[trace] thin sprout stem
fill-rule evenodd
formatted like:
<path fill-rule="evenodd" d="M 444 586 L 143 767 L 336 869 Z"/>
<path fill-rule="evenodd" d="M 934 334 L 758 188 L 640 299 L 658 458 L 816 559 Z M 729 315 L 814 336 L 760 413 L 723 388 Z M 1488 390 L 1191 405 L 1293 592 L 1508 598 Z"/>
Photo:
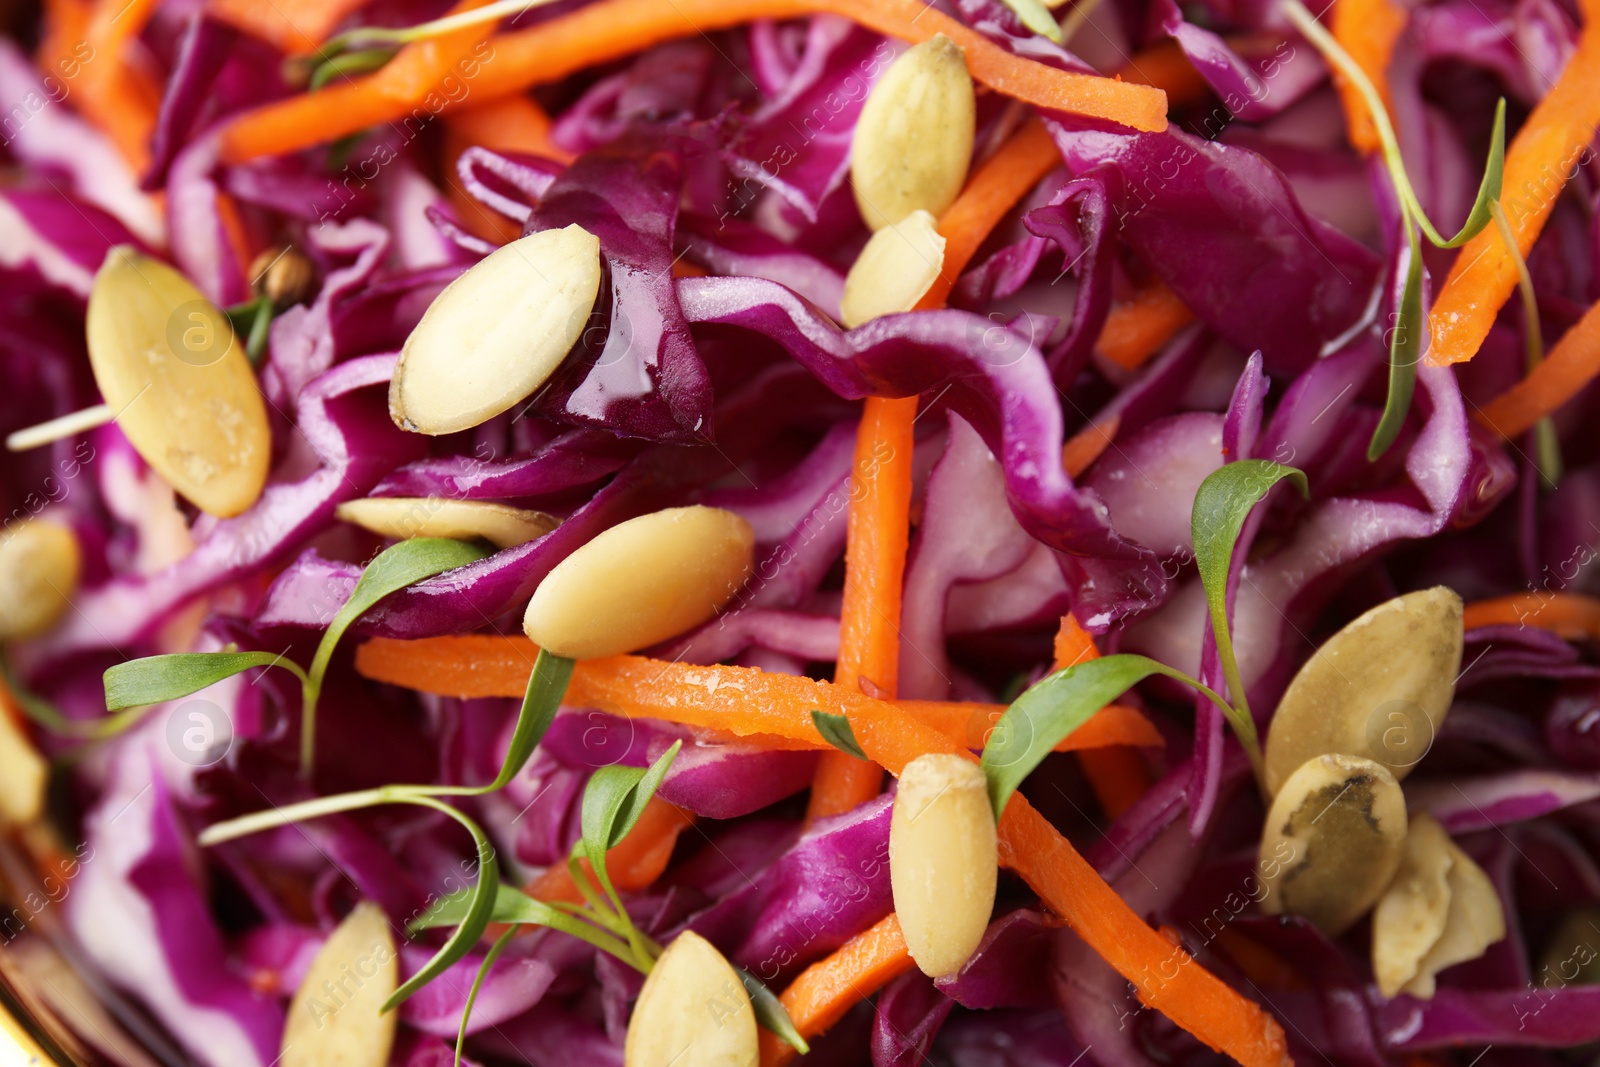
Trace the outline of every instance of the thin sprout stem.
<path fill-rule="evenodd" d="M 1426 215 L 1409 179 L 1397 137 L 1382 97 L 1365 72 L 1299 0 L 1282 0 L 1282 9 L 1296 29 L 1304 35 L 1330 64 L 1357 89 L 1371 116 L 1380 141 L 1382 154 L 1401 206 L 1403 224 L 1407 215 L 1418 225 L 1431 243 L 1439 247 L 1454 247 L 1465 238 L 1465 233 L 1453 239 L 1445 238 Z"/>
<path fill-rule="evenodd" d="M 1490 210 L 1502 242 L 1516 269 L 1525 322 L 1526 371 L 1531 374 L 1543 361 L 1544 350 L 1537 298 L 1532 278 L 1512 227 L 1500 201 L 1496 199 L 1490 202 Z M 1558 436 L 1552 418 L 1547 415 L 1535 424 L 1535 463 L 1541 478 L 1548 487 L 1554 487 L 1560 479 L 1563 465 Z"/>
<path fill-rule="evenodd" d="M 1542 362 L 1544 351 L 1536 294 L 1531 276 L 1513 230 L 1500 202 L 1497 198 L 1490 202 L 1490 210 L 1503 244 L 1516 269 L 1519 289 L 1525 320 L 1526 369 L 1529 373 Z"/>
<path fill-rule="evenodd" d="M 479 994 L 491 970 L 514 936 L 516 931 L 514 927 L 507 930 L 497 938 L 485 956 L 472 985 L 463 1010 L 455 1047 L 455 1066 L 459 1067 L 462 1061 L 464 1041 L 472 1012 Z"/>
<path fill-rule="evenodd" d="M 1079 0 L 1062 18 L 1059 22 L 1062 42 L 1068 42 L 1087 24 L 1089 19 L 1100 5 L 1103 0 Z"/>
<path fill-rule="evenodd" d="M 323 797 L 258 812 L 209 826 L 198 835 L 198 843 L 204 848 L 271 829 L 275 829 L 309 819 L 391 803 L 417 803 L 428 797 L 430 787 L 410 785 L 389 785 L 376 788 Z"/>
<path fill-rule="evenodd" d="M 497 0 L 497 2 L 470 11 L 462 12 L 412 26 L 399 28 L 363 27 L 353 29 L 330 40 L 324 46 L 324 54 L 333 55 L 356 46 L 377 43 L 409 44 L 450 33 L 454 31 L 495 21 L 505 16 L 516 16 L 528 10 L 555 2 L 555 0 Z"/>

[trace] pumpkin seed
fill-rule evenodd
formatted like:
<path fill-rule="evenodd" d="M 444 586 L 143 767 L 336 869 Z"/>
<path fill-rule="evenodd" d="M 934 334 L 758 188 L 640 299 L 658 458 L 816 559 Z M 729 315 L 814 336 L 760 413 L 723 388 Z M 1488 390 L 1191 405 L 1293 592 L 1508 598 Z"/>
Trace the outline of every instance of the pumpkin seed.
<path fill-rule="evenodd" d="M 512 408 L 543 385 L 581 338 L 600 290 L 601 264 L 598 238 L 575 224 L 564 229 L 540 231 L 507 244 L 467 270 L 438 295 L 405 343 L 389 389 L 391 418 L 404 429 L 434 435 L 466 430 Z"/>
<path fill-rule="evenodd" d="M 0 708 L 0 828 L 29 825 L 37 820 L 43 810 L 48 777 L 48 765 L 22 728 L 20 712 L 7 694 L 0 698 L 4 703 Z"/>
<path fill-rule="evenodd" d="M 237 515 L 255 503 L 265 486 L 272 444 L 264 404 L 254 373 L 225 315 L 176 270 L 125 245 L 111 249 L 95 278 L 87 309 L 87 340 L 90 360 L 99 391 L 134 448 L 173 488 L 205 512 L 222 518 Z"/>
<path fill-rule="evenodd" d="M 1270 724 L 1265 751 L 1265 774 L 1268 793 L 1275 795 L 1289 775 L 1315 755 L 1339 753 L 1375 760 L 1400 780 L 1425 755 L 1450 705 L 1461 660 L 1463 635 L 1461 598 L 1449 588 L 1437 587 L 1396 597 L 1364 613 L 1326 641 L 1298 672 L 1279 704 Z"/>
<path fill-rule="evenodd" d="M 1415 975 L 1401 987 L 1404 991 L 1422 999 L 1431 999 L 1436 990 L 1435 976 L 1446 968 L 1481 956 L 1489 945 L 1506 937 L 1506 927 L 1502 903 L 1488 875 L 1458 846 L 1447 838 L 1446 847 L 1451 861 L 1447 876 L 1450 899 L 1442 933 L 1418 964 Z"/>
<path fill-rule="evenodd" d="M 914 759 L 902 770 L 892 812 L 889 845 L 891 883 L 894 905 L 910 954 L 924 973 L 935 978 L 956 973 L 967 963 L 984 935 L 992 913 L 997 882 L 997 839 L 995 821 L 979 764 L 955 754 L 932 753 Z"/>
<path fill-rule="evenodd" d="M 495 502 L 446 498 L 370 497 L 341 503 L 336 510 L 336 517 L 385 537 L 401 540 L 422 537 L 464 540 L 484 539 L 503 549 L 517 546 L 544 536 L 559 524 L 559 520 L 545 513 L 515 508 Z"/>
<path fill-rule="evenodd" d="M 1287 779 L 1269 810 L 1259 851 L 1258 868 L 1268 891 L 1261 904 L 1267 914 L 1300 914 L 1331 936 L 1341 933 L 1370 909 L 1390 883 L 1403 855 L 1407 824 L 1404 798 L 1392 773 L 1382 764 L 1360 757 L 1328 753 L 1308 760 Z"/>
<path fill-rule="evenodd" d="M 1450 907 L 1451 894 L 1448 875 L 1452 862 L 1448 835 L 1432 816 L 1421 812 L 1410 819 L 1403 858 L 1393 880 L 1374 909 L 1372 931 L 1372 964 L 1380 991 L 1387 997 L 1394 997 L 1416 975 L 1422 960 L 1443 933 Z"/>
<path fill-rule="evenodd" d="M 759 1062 L 757 1027 L 752 1003 L 736 970 L 708 941 L 689 930 L 678 935 L 655 963 L 642 988 L 626 1033 L 624 1052 L 626 1067 L 752 1067 Z"/>
<path fill-rule="evenodd" d="M 946 240 L 937 231 L 934 216 L 919 208 L 899 222 L 881 229 L 870 238 L 846 276 L 842 302 L 842 320 L 845 326 L 853 328 L 882 315 L 912 310 L 937 279 L 943 267 Z"/>
<path fill-rule="evenodd" d="M 909 49 L 890 65 L 868 95 L 853 133 L 851 172 L 856 203 L 866 224 L 875 232 L 922 209 L 936 216 L 950 206 L 962 188 L 972 157 L 975 126 L 975 91 L 961 49 L 945 35 L 938 35 Z"/>
<path fill-rule="evenodd" d="M 363 901 L 336 927 L 313 960 L 290 1006 L 282 1040 L 280 1062 L 283 1067 L 384 1067 L 388 1062 L 395 1036 L 397 1013 L 381 1011 L 386 998 L 398 987 L 399 960 L 387 916 L 376 904 Z"/>
<path fill-rule="evenodd" d="M 81 552 L 75 535 L 69 528 L 49 520 L 25 519 L 0 534 L 0 640 L 37 636 L 49 630 L 65 613 L 76 590 L 81 568 Z"/>
<path fill-rule="evenodd" d="M 732 511 L 692 505 L 650 513 L 619 524 L 594 537 L 551 570 L 534 593 L 525 613 L 524 632 L 540 647 L 570 659 L 593 658 L 629 652 L 671 638 L 709 620 L 737 593 L 753 567 L 754 533 L 748 522 Z"/>

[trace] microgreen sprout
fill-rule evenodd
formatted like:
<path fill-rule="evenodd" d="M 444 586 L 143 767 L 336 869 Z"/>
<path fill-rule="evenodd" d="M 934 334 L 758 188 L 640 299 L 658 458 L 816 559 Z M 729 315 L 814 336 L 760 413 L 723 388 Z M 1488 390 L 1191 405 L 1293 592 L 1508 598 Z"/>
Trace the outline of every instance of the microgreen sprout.
<path fill-rule="evenodd" d="M 364 613 L 388 595 L 424 579 L 483 558 L 485 550 L 471 543 L 447 539 L 419 538 L 397 542 L 379 554 L 363 572 L 346 603 L 334 617 L 320 642 L 308 671 L 285 656 L 270 653 L 230 651 L 160 655 L 121 663 L 104 672 L 107 711 L 113 712 L 161 703 L 194 693 L 222 680 L 254 667 L 280 667 L 290 671 L 302 682 L 301 768 L 303 776 L 310 777 L 315 753 L 316 710 L 325 673 L 343 633 Z"/>
<path fill-rule="evenodd" d="M 1360 66 L 1298 0 L 1282 0 L 1282 9 L 1292 24 L 1358 92 L 1371 115 L 1399 209 L 1400 227 L 1408 246 L 1399 256 L 1403 283 L 1390 336 L 1390 368 L 1388 396 L 1384 412 L 1369 444 L 1368 458 L 1375 461 L 1396 441 L 1408 412 L 1428 327 L 1422 309 L 1423 264 L 1418 230 L 1434 247 L 1456 249 L 1482 231 L 1491 220 L 1491 203 L 1500 197 L 1504 165 L 1505 100 L 1498 103 L 1484 176 L 1466 222 L 1454 236 L 1446 239 L 1428 218 L 1407 175 L 1397 138 L 1380 94 Z"/>
<path fill-rule="evenodd" d="M 1525 323 L 1526 371 L 1531 374 L 1543 361 L 1544 349 L 1537 298 L 1530 272 L 1517 242 L 1515 234 L 1500 202 L 1491 201 L 1490 208 L 1503 245 L 1516 268 Z M 1563 465 L 1559 441 L 1553 420 L 1549 415 L 1535 423 L 1535 465 L 1547 487 L 1554 488 L 1561 476 Z"/>
<path fill-rule="evenodd" d="M 245 339 L 245 351 L 252 365 L 259 365 L 266 348 L 269 327 L 274 316 L 274 305 L 270 298 L 262 294 L 239 304 L 226 308 L 225 312 L 236 335 Z"/>
<path fill-rule="evenodd" d="M 479 8 L 460 12 L 408 27 L 358 27 L 329 39 L 318 50 L 318 62 L 307 75 L 302 69 L 298 76 L 308 78 L 310 87 L 314 90 L 337 78 L 372 72 L 383 67 L 401 47 L 445 35 L 460 30 L 495 22 L 508 16 L 513 18 L 529 10 L 555 2 L 555 0 L 499 0 Z"/>
<path fill-rule="evenodd" d="M 1261 748 L 1235 656 L 1227 610 L 1227 589 L 1237 540 L 1251 511 L 1278 483 L 1288 478 L 1306 495 L 1310 494 L 1306 476 L 1300 469 L 1265 460 L 1242 460 L 1227 464 L 1210 474 L 1196 491 L 1191 513 L 1191 532 L 1197 568 L 1206 595 L 1209 619 L 1232 703 L 1225 713 L 1252 764 L 1258 780 L 1262 780 Z"/>
<path fill-rule="evenodd" d="M 810 714 L 818 731 L 827 742 L 835 748 L 857 759 L 864 760 L 868 758 L 855 737 L 846 715 L 826 713 L 814 708 Z"/>
<path fill-rule="evenodd" d="M 635 826 L 667 774 L 683 743 L 678 740 L 647 768 L 611 766 L 596 771 L 585 787 L 581 809 L 582 834 L 567 859 L 568 871 L 583 903 L 540 901 L 510 886 L 498 885 L 490 922 L 541 926 L 567 933 L 648 975 L 663 952 L 663 946 L 637 929 L 611 879 L 605 854 L 620 843 Z M 740 974 L 755 1009 L 757 1021 L 803 1053 L 808 1050 L 780 1002 L 764 985 L 745 971 Z M 411 932 L 460 923 L 471 913 L 472 889 L 453 893 L 412 923 Z M 503 947 L 499 941 L 484 960 L 473 985 L 475 991 L 485 979 Z M 456 1048 L 459 1056 L 474 997 L 469 997 Z"/>
<path fill-rule="evenodd" d="M 1236 543 L 1250 512 L 1278 482 L 1288 479 L 1307 492 L 1306 475 L 1296 468 L 1261 460 L 1243 460 L 1228 464 L 1208 476 L 1196 492 L 1191 518 L 1196 563 L 1207 598 L 1208 610 L 1232 703 L 1196 679 L 1179 670 L 1140 655 L 1118 654 L 1088 660 L 1052 673 L 1023 692 L 1003 713 L 984 748 L 981 764 L 997 820 L 1014 790 L 1062 740 L 1115 698 L 1153 674 L 1168 677 L 1193 687 L 1221 710 L 1240 742 L 1259 781 L 1263 779 L 1261 747 L 1233 650 L 1226 609 L 1226 591 Z"/>
<path fill-rule="evenodd" d="M 426 965 L 396 990 L 384 1004 L 384 1011 L 393 1009 L 465 956 L 478 943 L 491 921 L 511 921 L 500 918 L 514 890 L 501 884 L 494 848 L 484 831 L 469 817 L 446 802 L 444 798 L 480 796 L 503 788 L 519 772 L 553 720 L 570 679 L 573 661 L 541 651 L 529 680 L 506 757 L 496 778 L 486 786 L 394 785 L 324 797 L 262 811 L 207 827 L 198 837 L 200 846 L 209 847 L 262 831 L 290 825 L 321 816 L 390 804 L 406 804 L 430 808 L 455 820 L 472 835 L 477 855 L 478 877 L 474 885 L 435 906 L 424 925 L 455 925 L 455 929 Z"/>
<path fill-rule="evenodd" d="M 1003 0 L 1004 4 L 1020 19 L 1026 28 L 1058 44 L 1063 43 L 1063 35 L 1061 29 L 1049 7 L 1043 0 Z"/>
<path fill-rule="evenodd" d="M 1185 673 L 1139 654 L 1115 654 L 1082 662 L 1053 673 L 1032 686 L 1007 708 L 993 729 L 980 759 L 996 820 L 1019 785 L 1058 744 L 1101 709 L 1130 688 L 1154 674 L 1165 676 L 1191 686 L 1211 700 L 1233 721 L 1234 711 L 1220 695 Z"/>

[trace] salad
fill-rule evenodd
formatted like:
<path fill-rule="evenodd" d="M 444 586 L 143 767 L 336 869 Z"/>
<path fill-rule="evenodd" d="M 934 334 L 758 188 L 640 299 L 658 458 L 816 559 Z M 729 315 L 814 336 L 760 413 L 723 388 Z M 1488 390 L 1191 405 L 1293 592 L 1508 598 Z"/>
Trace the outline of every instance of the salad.
<path fill-rule="evenodd" d="M 1583 1065 L 1600 1052 L 1600 403 L 1599 4 L 1592 0 L 1262 0 L 460 0 L 45 0 L 40 11 L 9 9 L 0 54 L 0 431 L 8 435 L 0 476 L 0 985 L 65 1061 L 251 1067 L 498 1065 L 1000 1067 Z"/>

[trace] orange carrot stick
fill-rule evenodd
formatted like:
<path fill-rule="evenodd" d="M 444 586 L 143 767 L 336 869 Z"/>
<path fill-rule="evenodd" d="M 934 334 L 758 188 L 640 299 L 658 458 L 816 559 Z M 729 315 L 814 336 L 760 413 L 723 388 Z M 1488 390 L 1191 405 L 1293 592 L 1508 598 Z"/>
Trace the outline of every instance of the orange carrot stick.
<path fill-rule="evenodd" d="M 269 43 L 284 53 L 293 55 L 308 52 L 327 39 L 335 27 L 370 0 L 273 0 L 269 4 L 256 0 L 209 0 L 206 6 L 211 15 Z"/>
<path fill-rule="evenodd" d="M 530 97 L 518 95 L 453 111 L 444 118 L 444 137 L 441 179 L 447 191 L 447 197 L 465 226 L 475 235 L 502 245 L 520 236 L 521 225 L 486 207 L 466 191 L 457 175 L 456 163 L 468 147 L 479 146 L 493 150 L 529 153 L 562 162 L 570 162 L 573 155 L 550 141 L 551 119 Z"/>
<path fill-rule="evenodd" d="M 1138 754 L 1125 747 L 1086 747 L 1078 753 L 1078 760 L 1105 813 L 1112 818 L 1120 816 L 1147 791 L 1151 783 L 1148 769 Z M 1099 657 L 1100 653 L 1091 636 L 1069 612 L 1063 617 L 1055 640 L 1053 670 L 1059 670 Z M 1140 716 L 1141 720 L 1150 733 L 1151 739 L 1140 743 L 1156 747 L 1164 743 L 1154 726 Z M 1102 716 L 1098 714 L 1088 721 L 1093 722 Z"/>
<path fill-rule="evenodd" d="M 1103 118 L 1139 129 L 1160 130 L 1166 126 L 1166 98 L 1160 90 L 1102 77 L 1070 73 L 1012 55 L 941 12 L 910 0 L 677 0 L 599 0 L 530 28 L 499 35 L 473 73 L 462 72 L 468 96 L 479 101 L 501 98 L 624 57 L 664 41 L 710 32 L 763 18 L 791 18 L 824 11 L 845 16 L 882 33 L 916 42 L 943 32 L 963 48 L 973 77 L 999 92 L 1038 105 Z M 224 140 L 225 157 L 233 161 L 295 151 L 408 115 L 430 93 L 437 94 L 445 68 L 429 69 L 425 78 L 407 81 L 408 93 L 395 92 L 400 83 L 386 68 L 371 76 L 258 108 L 232 123 Z M 395 62 L 430 44 L 417 44 L 404 49 Z"/>
<path fill-rule="evenodd" d="M 856 688 L 861 678 L 869 679 L 879 694 L 893 697 L 897 690 L 900 606 L 910 522 L 911 464 L 918 399 L 867 398 L 858 433 L 846 555 L 846 576 L 841 617 L 841 646 L 835 681 Z M 1047 173 L 1061 162 L 1059 152 L 1038 120 L 1032 118 L 972 175 L 959 197 L 941 217 L 937 228 L 948 243 L 941 275 L 916 306 L 924 308 L 942 307 L 954 281 L 1000 219 Z M 843 753 L 827 752 L 820 761 L 808 808 L 808 819 L 845 812 L 875 795 L 882 786 L 879 768 Z"/>
<path fill-rule="evenodd" d="M 1113 304 L 1096 344 L 1096 350 L 1108 360 L 1128 370 L 1138 369 L 1184 326 L 1193 320 L 1193 314 L 1178 296 L 1162 282 L 1157 282 L 1137 292 L 1129 301 Z"/>
<path fill-rule="evenodd" d="M 919 399 L 912 397 L 899 399 L 867 398 L 859 427 L 850 497 L 839 656 L 835 674 L 836 684 L 849 689 L 868 689 L 892 697 L 897 691 L 901 597 L 909 531 L 909 515 L 912 484 L 913 427 Z M 844 753 L 829 751 L 820 760 L 808 807 L 808 820 L 841 813 L 878 794 L 883 779 L 880 768 Z"/>
<path fill-rule="evenodd" d="M 1510 144 L 1506 157 L 1501 199 L 1524 260 L 1529 255 L 1566 182 L 1572 177 L 1600 126 L 1600 0 L 1585 0 L 1579 5 L 1586 20 L 1576 48 L 1560 77 L 1536 106 Z M 1518 284 L 1518 272 L 1495 227 L 1487 228 L 1462 247 L 1428 317 L 1432 340 L 1427 359 L 1436 366 L 1472 359 L 1501 309 Z"/>
<path fill-rule="evenodd" d="M 972 173 L 958 198 L 941 216 L 936 227 L 946 241 L 945 257 L 939 278 L 916 306 L 922 309 L 943 307 L 957 279 L 991 232 L 1020 199 L 1052 170 L 1062 165 L 1061 155 L 1038 118 L 1031 118 Z"/>
<path fill-rule="evenodd" d="M 938 731 L 950 740 L 961 742 L 969 749 L 982 749 L 1006 707 L 996 704 L 898 700 L 892 703 L 905 715 Z M 1106 706 L 1057 744 L 1055 751 L 1076 751 L 1124 746 L 1158 747 L 1164 743 L 1161 734 L 1142 713 L 1128 706 L 1114 704 Z"/>
<path fill-rule="evenodd" d="M 1334 36 L 1377 89 L 1386 109 L 1392 110 L 1387 80 L 1387 70 L 1397 41 L 1407 22 L 1408 11 L 1389 0 L 1338 0 L 1334 5 L 1331 30 Z M 1363 154 L 1370 154 L 1381 147 L 1372 116 L 1359 90 L 1335 71 L 1334 80 L 1344 109 L 1350 143 Z"/>
<path fill-rule="evenodd" d="M 1053 656 L 1052 671 L 1059 671 L 1099 657 L 1100 653 L 1091 636 L 1070 612 L 1062 617 L 1053 645 Z"/>
<path fill-rule="evenodd" d="M 1166 40 L 1136 54 L 1115 76 L 1125 82 L 1161 88 L 1167 94 L 1169 107 L 1175 108 L 1205 100 L 1211 92 L 1209 85 L 1189 60 L 1176 41 Z"/>
<path fill-rule="evenodd" d="M 850 1009 L 914 966 L 896 916 L 893 912 L 873 926 L 852 938 L 829 956 L 811 965 L 790 984 L 779 998 L 801 1035 L 809 1040 L 826 1031 Z M 795 1057 L 795 1050 L 768 1031 L 760 1031 L 761 1067 L 781 1067 Z"/>
<path fill-rule="evenodd" d="M 1467 629 L 1493 625 L 1531 626 L 1552 632 L 1566 639 L 1600 638 L 1600 599 L 1579 594 L 1536 591 L 1475 602 L 1465 606 L 1463 626 Z"/>
<path fill-rule="evenodd" d="M 653 674 L 649 658 L 627 656 L 579 662 L 564 701 L 568 706 L 597 708 L 632 717 L 659 717 L 711 732 L 710 740 L 740 740 L 769 747 L 831 748 L 812 727 L 809 708 L 854 716 L 859 708 L 893 704 L 899 715 L 943 737 L 940 750 L 980 747 L 1003 709 L 1001 705 L 961 702 L 877 700 L 837 685 L 740 668 L 738 674 L 701 675 L 703 668 L 689 667 L 661 677 L 667 683 L 632 695 L 629 680 Z M 521 636 L 461 635 L 412 640 L 372 639 L 357 648 L 356 669 L 369 679 L 421 691 L 462 698 L 523 695 L 538 649 Z M 1111 704 L 1062 741 L 1059 752 L 1121 744 L 1140 746 L 1160 745 L 1160 734 L 1140 712 Z M 724 688 L 744 694 L 748 700 L 717 699 L 715 709 L 696 710 L 708 686 L 712 698 Z M 684 715 L 655 714 L 679 701 L 684 704 Z M 767 703 L 767 711 L 757 712 L 752 705 L 758 699 Z"/>
<path fill-rule="evenodd" d="M 89 57 L 81 62 L 75 91 L 70 97 L 75 108 L 107 135 L 133 171 L 141 172 L 150 164 L 150 142 L 156 125 L 161 91 L 146 70 L 131 65 L 124 54 L 127 45 L 139 34 L 157 7 L 156 0 L 101 0 L 67 14 L 72 21 L 87 16 L 82 26 L 83 36 L 69 40 L 52 32 L 45 46 L 66 51 L 42 57 L 47 67 L 62 68 L 86 45 Z"/>
<path fill-rule="evenodd" d="M 1060 834 L 1018 793 L 1008 803 L 1000 825 L 1000 862 L 1020 875 L 1051 909 L 1063 917 L 1092 948 L 1135 986 L 1140 1002 L 1159 1011 L 1212 1049 L 1226 1054 L 1247 1067 L 1287 1067 L 1291 1064 L 1283 1031 L 1273 1017 L 1215 977 L 1190 956 L 1141 919 Z"/>
<path fill-rule="evenodd" d="M 332 140 L 383 123 L 398 122 L 412 137 L 448 107 L 472 98 L 476 103 L 487 99 L 476 92 L 477 84 L 496 56 L 487 41 L 495 26 L 488 24 L 466 28 L 403 47 L 384 67 L 367 77 L 337 83 L 252 110 L 235 119 L 223 130 L 223 156 L 233 162 L 296 150 Z M 462 0 L 450 9 L 452 14 L 480 8 L 488 0 Z"/>
<path fill-rule="evenodd" d="M 1113 415 L 1103 422 L 1093 422 L 1078 431 L 1063 447 L 1063 465 L 1069 476 L 1075 479 L 1085 472 L 1112 444 L 1120 424 L 1120 416 Z"/>
<path fill-rule="evenodd" d="M 1208 1045 L 1251 1067 L 1284 1067 L 1288 1060 L 1279 1024 L 1145 924 L 1077 852 L 1021 795 L 1014 795 L 999 826 L 1002 862 L 1020 874 L 1043 900 L 1140 991 L 1141 1001 L 1160 1011 Z M 848 716 L 855 736 L 868 758 L 896 775 L 913 759 L 930 752 L 967 753 L 964 739 L 953 739 L 889 703 L 826 682 L 740 667 L 687 665 L 629 656 L 579 662 L 573 674 L 566 703 L 726 731 L 738 735 L 771 734 L 819 745 L 824 742 L 812 719 L 811 709 Z M 464 677 L 481 686 L 498 672 L 504 690 L 505 667 L 487 668 L 478 650 L 516 658 L 521 682 L 508 691 L 519 694 L 529 672 L 528 642 L 502 637 L 448 637 L 409 641 L 370 640 L 357 651 L 357 667 L 365 676 L 388 682 L 419 682 L 424 689 Z M 450 659 L 463 660 L 451 672 Z"/>
<path fill-rule="evenodd" d="M 652 797 L 633 828 L 617 845 L 606 852 L 606 871 L 614 886 L 621 892 L 638 891 L 649 887 L 665 870 L 679 834 L 694 824 L 693 816 L 658 797 Z M 565 865 L 557 864 L 549 868 L 528 887 L 529 894 L 541 900 L 581 903 L 582 897 Z M 592 868 L 586 859 L 581 859 L 582 868 L 592 876 Z"/>
<path fill-rule="evenodd" d="M 1473 414 L 1476 421 L 1507 440 L 1519 436 L 1572 399 L 1600 374 L 1600 303 L 1595 303 L 1561 338 L 1546 354 L 1545 358 L 1522 380 Z"/>

